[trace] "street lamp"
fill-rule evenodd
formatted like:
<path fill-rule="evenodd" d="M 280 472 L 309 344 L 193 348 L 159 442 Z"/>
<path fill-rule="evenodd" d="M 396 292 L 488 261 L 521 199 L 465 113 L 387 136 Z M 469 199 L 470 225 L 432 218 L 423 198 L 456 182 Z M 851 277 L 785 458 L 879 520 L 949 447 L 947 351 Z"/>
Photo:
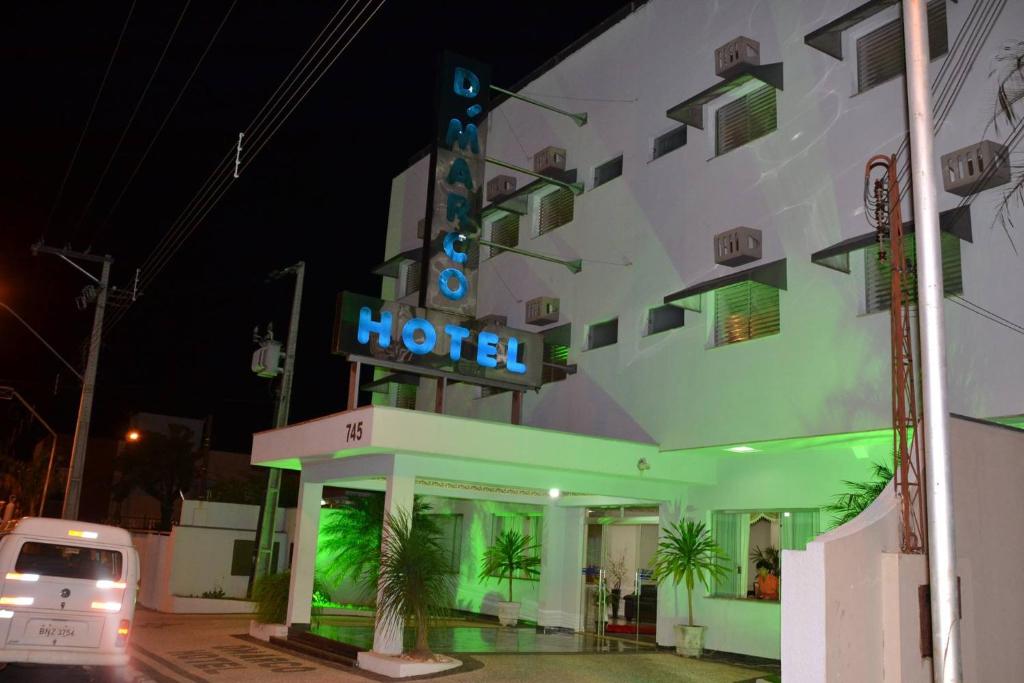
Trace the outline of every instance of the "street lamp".
<path fill-rule="evenodd" d="M 141 438 L 141 433 L 137 430 L 133 429 L 126 434 L 126 440 L 131 443 L 139 442 Z"/>

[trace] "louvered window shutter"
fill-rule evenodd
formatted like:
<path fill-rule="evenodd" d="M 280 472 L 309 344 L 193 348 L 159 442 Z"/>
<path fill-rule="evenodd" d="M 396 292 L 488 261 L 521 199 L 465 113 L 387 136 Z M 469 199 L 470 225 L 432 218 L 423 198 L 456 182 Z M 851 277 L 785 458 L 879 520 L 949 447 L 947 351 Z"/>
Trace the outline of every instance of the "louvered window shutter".
<path fill-rule="evenodd" d="M 396 384 L 395 401 L 395 407 L 414 410 L 416 406 L 417 386 L 406 384 Z"/>
<path fill-rule="evenodd" d="M 571 190 L 564 188 L 560 188 L 540 198 L 540 202 L 538 234 L 544 234 L 572 221 L 574 213 L 574 196 Z"/>
<path fill-rule="evenodd" d="M 514 247 L 518 245 L 519 239 L 519 225 L 520 217 L 516 214 L 510 214 L 498 219 L 491 224 L 491 232 L 489 241 L 505 246 Z M 488 257 L 492 257 L 504 251 L 495 247 L 489 247 Z"/>
<path fill-rule="evenodd" d="M 407 296 L 418 291 L 419 291 L 420 283 L 421 264 L 418 262 L 410 262 L 406 268 L 406 270 L 403 296 Z"/>
<path fill-rule="evenodd" d="M 658 137 L 654 141 L 653 158 L 656 159 L 686 144 L 686 126 L 682 125 Z"/>
<path fill-rule="evenodd" d="M 750 93 L 720 107 L 716 112 L 716 154 L 721 155 L 776 130 L 777 124 L 776 91 L 773 86 L 764 85 Z"/>
<path fill-rule="evenodd" d="M 858 92 L 862 92 L 904 73 L 905 63 L 905 46 L 902 19 L 898 18 L 857 39 Z M 930 59 L 934 59 L 946 53 L 948 49 L 945 0 L 933 0 L 927 7 L 928 19 Z"/>
<path fill-rule="evenodd" d="M 622 175 L 623 165 L 623 158 L 620 154 L 620 156 L 596 167 L 594 173 L 594 188 L 610 181 Z"/>
<path fill-rule="evenodd" d="M 766 284 L 747 281 L 724 287 L 715 291 L 715 324 L 714 345 L 719 346 L 780 333 L 779 299 L 779 290 Z"/>
<path fill-rule="evenodd" d="M 864 249 L 865 259 L 865 309 L 868 314 L 889 309 L 891 305 L 891 263 L 887 260 L 881 263 L 878 259 L 879 246 L 875 244 Z M 949 233 L 941 232 L 940 237 L 943 275 L 944 295 L 958 294 L 963 292 L 960 246 L 959 238 Z M 908 276 L 903 279 L 904 286 L 909 295 L 911 303 L 916 304 L 917 296 L 916 271 L 916 248 L 914 235 L 906 235 L 904 239 L 904 250 L 910 265 Z"/>
<path fill-rule="evenodd" d="M 542 384 L 563 380 L 568 376 L 567 371 L 559 367 L 551 367 L 555 365 L 566 366 L 568 359 L 569 347 L 564 345 L 546 342 L 545 341 L 543 351 L 543 359 L 544 365 L 542 371 Z"/>

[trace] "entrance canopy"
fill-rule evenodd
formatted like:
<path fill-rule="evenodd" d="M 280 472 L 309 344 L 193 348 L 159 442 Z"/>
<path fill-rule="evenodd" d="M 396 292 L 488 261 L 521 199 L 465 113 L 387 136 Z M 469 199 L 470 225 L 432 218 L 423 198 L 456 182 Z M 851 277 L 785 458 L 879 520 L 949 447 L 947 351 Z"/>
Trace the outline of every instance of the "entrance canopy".
<path fill-rule="evenodd" d="M 710 459 L 681 457 L 678 453 L 662 453 L 656 445 L 380 406 L 367 406 L 254 435 L 252 464 L 302 471 L 304 480 L 331 483 L 371 480 L 390 474 L 399 463 L 420 478 L 561 491 L 598 496 L 650 500 L 670 500 L 678 497 L 681 483 L 712 484 L 716 473 Z"/>

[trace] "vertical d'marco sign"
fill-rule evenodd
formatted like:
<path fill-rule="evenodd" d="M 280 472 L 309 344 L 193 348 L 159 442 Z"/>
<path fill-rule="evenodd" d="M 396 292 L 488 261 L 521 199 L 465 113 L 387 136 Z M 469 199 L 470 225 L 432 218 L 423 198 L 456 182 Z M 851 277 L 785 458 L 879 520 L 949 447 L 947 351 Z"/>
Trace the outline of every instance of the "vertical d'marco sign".
<path fill-rule="evenodd" d="M 431 176 L 429 181 L 420 288 L 420 307 L 476 318 L 477 265 L 469 260 L 470 238 L 479 238 L 485 167 L 486 125 L 489 104 L 490 68 L 476 61 L 446 52 L 442 58 L 438 84 L 436 133 L 431 155 Z"/>

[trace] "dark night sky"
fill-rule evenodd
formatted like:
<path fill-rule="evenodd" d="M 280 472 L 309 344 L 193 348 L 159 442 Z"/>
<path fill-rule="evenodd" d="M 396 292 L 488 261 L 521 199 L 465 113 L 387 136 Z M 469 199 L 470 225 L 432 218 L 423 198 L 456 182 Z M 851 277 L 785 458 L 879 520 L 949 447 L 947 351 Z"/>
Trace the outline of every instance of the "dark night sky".
<path fill-rule="evenodd" d="M 103 343 L 93 434 L 119 434 L 131 412 L 146 411 L 199 417 L 214 414 L 214 448 L 248 451 L 250 432 L 270 426 L 272 402 L 269 384 L 249 372 L 252 327 L 274 319 L 279 338 L 286 329 L 291 279 L 266 285 L 265 274 L 304 258 L 307 272 L 292 410 L 292 422 L 343 409 L 347 371 L 343 360 L 328 354 L 335 296 L 342 289 L 377 294 L 380 280 L 368 271 L 382 259 L 390 181 L 428 141 L 431 129 L 434 57 L 446 47 L 491 63 L 496 85 L 512 85 L 627 3 L 622 0 L 503 3 L 389 0 L 234 185 Z M 183 8 L 185 2 L 138 2 L 86 138 L 48 230 L 48 218 L 131 2 L 51 2 L 23 0 L 6 5 L 0 29 L 0 77 L 4 85 L 0 126 L 0 296 L 77 365 L 93 313 L 78 311 L 73 300 L 87 281 L 55 256 L 31 256 L 29 246 L 44 234 L 48 244 L 114 255 L 113 283 L 123 288 L 218 162 L 342 2 L 239 1 L 169 122 L 108 223 L 106 216 L 229 6 L 225 0 L 194 0 L 89 211 L 82 213 Z M 71 431 L 78 402 L 78 384 L 7 312 L 0 310 L 0 383 L 15 386 L 61 431 Z M 0 440 L 21 420 L 20 411 L 0 404 Z"/>

